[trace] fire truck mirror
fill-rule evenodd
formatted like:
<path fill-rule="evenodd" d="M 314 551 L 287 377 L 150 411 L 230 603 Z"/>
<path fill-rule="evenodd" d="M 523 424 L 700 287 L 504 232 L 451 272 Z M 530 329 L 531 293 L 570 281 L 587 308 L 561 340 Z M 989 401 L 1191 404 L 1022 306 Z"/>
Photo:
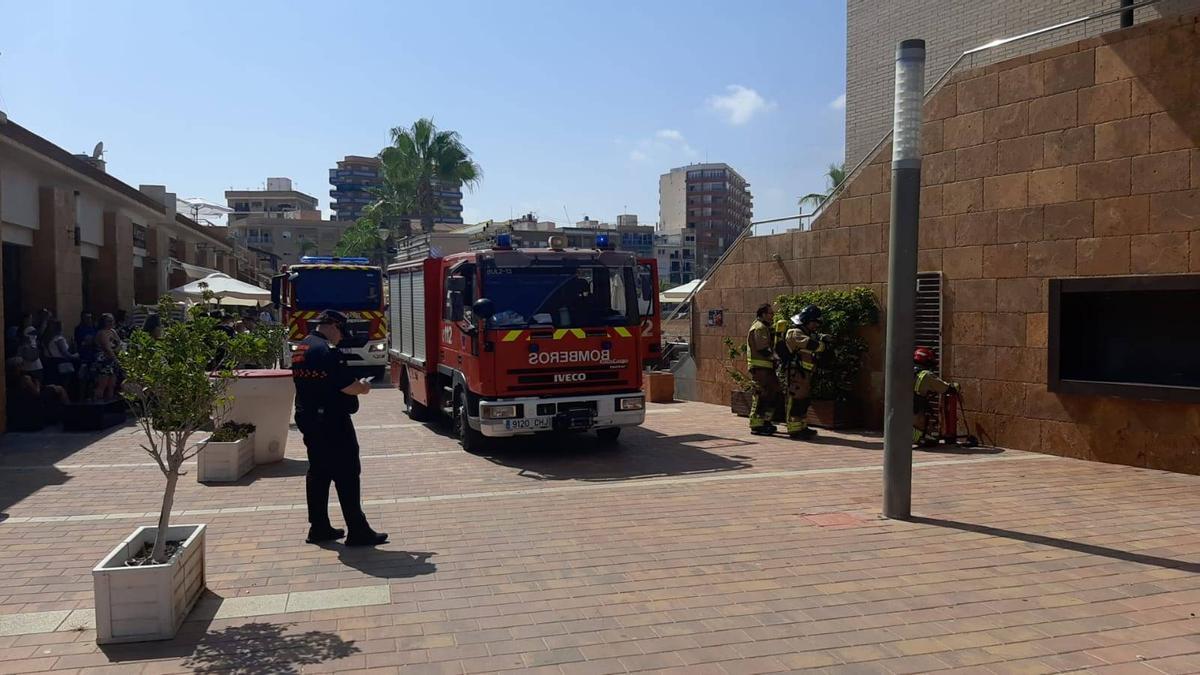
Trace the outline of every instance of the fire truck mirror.
<path fill-rule="evenodd" d="M 462 321 L 464 317 L 464 309 L 463 295 L 462 291 L 456 290 L 451 290 L 448 294 L 450 314 L 448 318 L 452 321 Z"/>
<path fill-rule="evenodd" d="M 272 276 L 271 285 L 271 298 L 274 308 L 278 309 L 281 305 L 281 297 L 282 275 Z"/>
<path fill-rule="evenodd" d="M 450 276 L 447 280 L 447 290 L 452 291 L 462 292 L 466 290 L 466 279 L 462 276 Z"/>
<path fill-rule="evenodd" d="M 494 308 L 494 304 L 489 298 L 480 298 L 473 303 L 472 308 L 473 315 L 478 319 L 484 321 L 490 321 L 495 312 Z"/>

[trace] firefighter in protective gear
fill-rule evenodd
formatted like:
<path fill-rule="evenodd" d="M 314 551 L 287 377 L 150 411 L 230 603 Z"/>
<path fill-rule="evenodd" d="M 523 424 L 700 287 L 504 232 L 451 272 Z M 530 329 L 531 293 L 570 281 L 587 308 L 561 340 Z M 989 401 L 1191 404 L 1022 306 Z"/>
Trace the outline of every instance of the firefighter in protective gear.
<path fill-rule="evenodd" d="M 775 336 L 773 327 L 774 311 L 768 302 L 758 307 L 755 320 L 750 327 L 747 338 L 748 371 L 754 384 L 754 389 L 749 418 L 751 433 L 758 435 L 769 435 L 777 431 L 771 420 L 780 398 L 780 384 L 775 371 Z"/>
<path fill-rule="evenodd" d="M 783 344 L 787 354 L 784 362 L 786 402 L 785 409 L 787 432 L 791 438 L 811 437 L 816 432 L 808 427 L 805 417 L 810 405 L 812 384 L 818 358 L 824 353 L 830 340 L 830 336 L 819 333 L 822 316 L 821 310 L 814 305 L 808 305 L 798 314 L 792 317 L 791 326 L 784 335 Z"/>
<path fill-rule="evenodd" d="M 937 355 L 933 349 L 926 347 L 917 347 L 914 352 L 914 399 L 912 440 L 915 445 L 937 444 L 938 440 L 938 431 L 930 428 L 933 413 L 942 395 L 957 388 L 956 384 L 948 383 L 937 376 L 932 370 L 937 367 Z"/>

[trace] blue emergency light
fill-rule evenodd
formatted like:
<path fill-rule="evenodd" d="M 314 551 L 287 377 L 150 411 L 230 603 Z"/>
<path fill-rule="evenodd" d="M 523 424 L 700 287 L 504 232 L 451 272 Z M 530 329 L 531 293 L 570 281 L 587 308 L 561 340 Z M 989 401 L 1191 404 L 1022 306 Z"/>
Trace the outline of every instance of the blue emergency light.
<path fill-rule="evenodd" d="M 301 256 L 300 263 L 323 264 L 332 264 L 336 263 L 355 264 L 368 264 L 370 260 L 364 257 L 342 257 L 320 256 Z"/>
<path fill-rule="evenodd" d="M 512 237 L 510 233 L 501 233 L 496 236 L 495 244 L 492 249 L 499 250 L 512 250 Z"/>
<path fill-rule="evenodd" d="M 600 250 L 612 250 L 612 246 L 610 244 L 609 236 L 606 234 L 598 234 L 596 237 L 596 248 Z"/>

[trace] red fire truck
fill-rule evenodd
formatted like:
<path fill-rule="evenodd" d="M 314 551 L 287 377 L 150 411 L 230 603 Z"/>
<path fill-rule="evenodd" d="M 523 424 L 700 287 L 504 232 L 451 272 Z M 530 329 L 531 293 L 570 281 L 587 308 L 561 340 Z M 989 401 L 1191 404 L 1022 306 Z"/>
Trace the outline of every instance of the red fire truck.
<path fill-rule="evenodd" d="M 421 419 L 434 412 L 452 420 L 464 449 L 479 450 L 487 437 L 504 437 L 553 431 L 596 431 L 602 440 L 615 441 L 622 427 L 643 423 L 642 371 L 653 342 L 657 355 L 657 279 L 654 266 L 640 264 L 633 254 L 611 250 L 604 235 L 597 237 L 597 249 L 564 249 L 563 237 L 551 237 L 549 249 L 512 249 L 510 237 L 502 234 L 490 250 L 467 252 L 395 264 L 389 267 L 391 342 L 389 350 L 393 383 L 402 390 L 409 417 Z"/>
<path fill-rule="evenodd" d="M 272 300 L 276 308 L 281 309 L 281 320 L 288 328 L 288 340 L 293 349 L 314 327 L 317 316 L 325 309 L 337 310 L 346 315 L 351 333 L 339 345 L 350 366 L 370 368 L 382 375 L 387 366 L 387 326 L 381 267 L 370 265 L 368 259 L 304 256 L 300 263 L 283 267 L 280 273 L 272 278 Z"/>

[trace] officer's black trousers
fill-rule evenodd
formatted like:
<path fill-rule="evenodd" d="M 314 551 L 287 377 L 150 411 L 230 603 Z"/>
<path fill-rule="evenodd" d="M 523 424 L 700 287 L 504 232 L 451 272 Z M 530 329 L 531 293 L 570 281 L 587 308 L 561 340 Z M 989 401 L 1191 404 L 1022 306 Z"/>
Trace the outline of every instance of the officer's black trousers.
<path fill-rule="evenodd" d="M 331 527 L 328 512 L 330 482 L 335 485 L 344 519 L 349 533 L 364 532 L 370 529 L 361 506 L 361 493 L 359 447 L 351 418 L 348 414 L 310 413 L 297 412 L 296 423 L 303 436 L 309 460 L 309 467 L 306 477 L 306 493 L 309 523 L 315 529 Z"/>

